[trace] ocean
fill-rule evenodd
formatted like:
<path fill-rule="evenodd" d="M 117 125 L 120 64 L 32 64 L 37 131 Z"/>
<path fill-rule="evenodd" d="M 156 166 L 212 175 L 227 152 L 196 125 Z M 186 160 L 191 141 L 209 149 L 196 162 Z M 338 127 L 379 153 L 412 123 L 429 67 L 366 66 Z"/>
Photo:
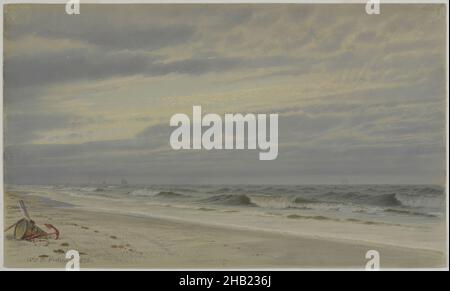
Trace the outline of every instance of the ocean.
<path fill-rule="evenodd" d="M 17 186 L 23 191 L 38 195 L 49 191 L 64 195 L 86 199 L 92 198 L 103 199 L 117 199 L 125 201 L 140 201 L 154 205 L 162 205 L 183 208 L 191 208 L 207 210 L 230 210 L 243 211 L 247 210 L 260 213 L 286 215 L 291 218 L 301 214 L 320 219 L 362 219 L 366 221 L 401 222 L 409 222 L 439 219 L 445 216 L 445 196 L 443 187 L 432 185 L 104 185 L 91 185 L 87 185 Z"/>

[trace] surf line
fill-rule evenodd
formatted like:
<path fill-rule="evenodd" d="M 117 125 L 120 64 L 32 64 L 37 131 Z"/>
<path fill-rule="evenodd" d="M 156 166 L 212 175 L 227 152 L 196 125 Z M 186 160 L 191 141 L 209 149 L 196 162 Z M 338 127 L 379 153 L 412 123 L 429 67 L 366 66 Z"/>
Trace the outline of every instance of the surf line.
<path fill-rule="evenodd" d="M 193 106 L 192 115 L 192 127 L 190 117 L 183 113 L 178 113 L 173 115 L 170 120 L 170 127 L 176 127 L 170 135 L 170 144 L 173 150 L 188 149 L 204 149 L 208 150 L 217 149 L 248 149 L 252 150 L 259 149 L 259 160 L 275 160 L 278 156 L 278 114 L 269 114 L 269 119 L 266 114 L 225 114 L 223 123 L 222 117 L 217 114 L 211 113 L 202 116 L 202 110 L 201 106 Z M 269 122 L 269 135 L 267 131 L 267 122 Z"/>

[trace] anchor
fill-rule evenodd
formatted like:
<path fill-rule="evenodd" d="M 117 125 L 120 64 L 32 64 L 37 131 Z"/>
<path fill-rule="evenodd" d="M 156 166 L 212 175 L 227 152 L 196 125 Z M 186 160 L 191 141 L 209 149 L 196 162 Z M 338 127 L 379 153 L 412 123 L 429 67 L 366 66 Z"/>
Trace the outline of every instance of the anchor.
<path fill-rule="evenodd" d="M 31 218 L 28 212 L 23 200 L 19 200 L 19 206 L 21 210 L 24 217 L 15 223 L 4 230 L 6 232 L 14 227 L 14 238 L 17 240 L 24 240 L 33 242 L 38 239 L 48 239 L 53 237 L 55 240 L 59 239 L 60 233 L 58 229 L 51 224 L 44 224 L 49 231 L 48 233 L 38 226 L 36 224 Z"/>

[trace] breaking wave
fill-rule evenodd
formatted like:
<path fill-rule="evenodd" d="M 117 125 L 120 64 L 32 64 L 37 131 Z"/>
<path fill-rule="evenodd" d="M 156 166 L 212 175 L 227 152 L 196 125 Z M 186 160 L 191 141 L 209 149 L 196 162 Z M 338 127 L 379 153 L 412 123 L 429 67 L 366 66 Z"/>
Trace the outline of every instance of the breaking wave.
<path fill-rule="evenodd" d="M 396 194 L 369 195 L 357 192 L 339 193 L 330 191 L 319 196 L 325 201 L 330 202 L 336 202 L 343 203 L 341 202 L 350 203 L 363 205 L 380 206 L 400 206 L 403 204 L 397 199 Z"/>
<path fill-rule="evenodd" d="M 387 207 L 397 207 L 401 206 L 417 208 L 421 207 L 424 208 L 438 208 L 442 206 L 444 196 L 440 195 L 427 195 L 407 194 L 393 193 L 377 195 L 372 195 L 355 192 L 342 193 L 328 192 L 319 196 L 320 198 L 328 202 L 341 202 L 363 205 Z"/>
<path fill-rule="evenodd" d="M 134 196 L 149 197 L 157 195 L 160 192 L 158 191 L 146 189 L 138 189 L 133 191 L 132 191 L 128 193 L 129 195 Z"/>
<path fill-rule="evenodd" d="M 225 205 L 236 206 L 253 206 L 255 205 L 247 195 L 241 194 L 236 195 L 230 194 L 224 194 L 222 195 L 218 195 L 210 197 L 206 199 L 201 200 L 201 203 L 202 202 Z"/>
<path fill-rule="evenodd" d="M 175 192 L 169 191 L 160 191 L 145 189 L 140 189 L 129 192 L 129 195 L 133 196 L 144 197 L 149 197 L 168 198 L 181 198 L 186 197 L 186 195 Z"/>
<path fill-rule="evenodd" d="M 441 208 L 445 203 L 445 199 L 444 195 L 423 195 L 401 194 L 396 194 L 396 198 L 400 201 L 403 206 L 411 207 L 416 208 Z"/>
<path fill-rule="evenodd" d="M 313 203 L 318 202 L 310 199 L 308 199 L 301 197 L 297 197 L 292 201 L 295 203 L 300 204 L 304 204 Z"/>

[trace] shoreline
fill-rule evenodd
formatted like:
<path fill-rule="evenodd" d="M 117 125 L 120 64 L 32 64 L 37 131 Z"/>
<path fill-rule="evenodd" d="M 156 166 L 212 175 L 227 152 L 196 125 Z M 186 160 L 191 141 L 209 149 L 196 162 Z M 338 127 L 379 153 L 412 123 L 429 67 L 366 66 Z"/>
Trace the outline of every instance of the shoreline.
<path fill-rule="evenodd" d="M 15 206 L 15 201 L 25 198 L 33 218 L 39 224 L 50 222 L 61 230 L 61 239 L 57 241 L 49 241 L 47 245 L 40 245 L 11 239 L 11 234 L 5 234 L 5 267 L 63 268 L 65 264 L 64 253 L 71 248 L 79 249 L 81 256 L 81 265 L 87 268 L 152 268 L 156 269 L 205 268 L 364 268 L 366 263 L 365 252 L 374 248 L 381 253 L 381 268 L 439 268 L 445 266 L 445 256 L 441 252 L 362 242 L 339 241 L 335 239 L 317 238 L 250 229 L 234 229 L 222 226 L 135 215 L 74 207 L 63 208 L 51 206 L 40 197 L 8 192 L 5 196 L 5 226 L 20 217 L 20 212 Z M 71 203 L 54 200 L 59 203 Z"/>

